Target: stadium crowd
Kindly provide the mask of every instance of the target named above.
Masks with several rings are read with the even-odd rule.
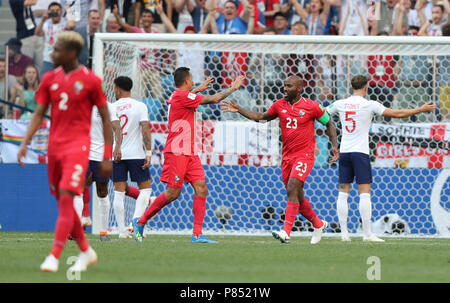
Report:
[[[450,36],[450,0],[444,0],[216,0],[9,0],[12,13],[16,20],[16,35],[7,42],[9,58],[8,70],[5,58],[0,58],[0,98],[33,110],[36,106],[34,96],[43,74],[53,68],[51,53],[58,34],[67,30],[74,30],[82,34],[85,44],[79,59],[81,64],[92,67],[93,36],[97,32],[120,33],[183,33],[302,35],[341,35],[356,36],[371,35]],[[346,95],[346,71],[338,67],[343,63],[335,56],[287,55],[268,54],[263,57],[259,56],[236,54],[200,53],[204,60],[191,60],[199,55],[198,51],[183,50],[176,57],[170,50],[154,56],[150,54],[140,65],[142,78],[145,83],[141,96],[146,102],[152,120],[165,120],[165,103],[173,86],[170,80],[172,71],[178,66],[190,66],[196,83],[200,83],[208,76],[219,77],[218,86],[226,86],[232,77],[225,75],[230,66],[238,66],[237,72],[247,76],[245,88],[237,92],[237,100],[256,100],[252,106],[267,108],[270,103],[283,96],[281,89],[284,79],[291,74],[301,74],[304,78],[306,96],[319,101],[326,105]],[[351,74],[366,73],[370,79],[369,99],[377,100],[392,108],[394,100],[400,108],[411,102],[417,107],[427,101],[432,89],[431,62],[427,56],[370,56],[362,58],[354,57],[350,64]],[[450,58],[441,57],[437,65],[437,93],[441,111],[434,117],[441,121],[450,121]],[[31,114],[0,103],[0,118],[21,119],[30,119]],[[200,109],[205,119],[234,119],[213,108]],[[262,76],[257,68],[264,59],[265,72]],[[259,87],[260,77],[264,78],[265,87]],[[426,118],[416,118],[418,122],[427,122]],[[383,71],[378,70],[381,64]]]

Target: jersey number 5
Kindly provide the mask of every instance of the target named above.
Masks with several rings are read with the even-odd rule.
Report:
[[[348,125],[345,126],[345,128],[349,133],[351,133],[355,130],[356,126],[356,121],[350,116],[352,116],[356,114],[356,112],[345,112],[345,121],[350,121],[352,125],[350,129]]]

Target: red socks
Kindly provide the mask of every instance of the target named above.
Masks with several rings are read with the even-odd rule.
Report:
[[[88,249],[89,245],[85,237],[83,229],[79,218],[74,209],[73,204],[73,196],[66,194],[60,194],[58,202],[58,218],[56,223],[53,247],[51,253],[55,258],[59,259],[61,253],[64,247],[69,234],[72,234],[81,250],[84,251]]]
[[[139,189],[134,187],[128,187],[128,193],[127,191],[126,195],[135,199],[137,199],[140,193]]]
[[[206,197],[194,196],[193,205],[194,222],[193,233],[194,236],[197,237],[202,233],[202,227],[206,209]]]
[[[145,225],[149,219],[153,217],[157,213],[165,206],[169,203],[169,202],[166,197],[164,192],[158,196],[155,200],[146,210],[143,215],[139,218],[138,223],[138,224],[143,225]]]
[[[297,213],[299,209],[299,202],[294,202],[288,201],[287,204],[285,213],[285,217],[283,230],[287,233],[288,236],[290,236],[291,231],[294,224]]]
[[[309,221],[313,224],[314,228],[318,228],[322,227],[323,223],[318,217],[312,208],[310,203],[305,197],[304,200],[299,209],[300,214],[302,215]]]
[[[82,215],[84,217],[89,217],[90,215],[90,201],[91,197],[90,188],[89,186],[85,186],[83,196],[83,203],[84,201]]]

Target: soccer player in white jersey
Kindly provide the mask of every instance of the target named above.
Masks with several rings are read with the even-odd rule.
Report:
[[[350,241],[347,228],[348,206],[347,201],[351,184],[355,178],[358,185],[359,197],[360,197],[359,210],[362,221],[363,233],[363,241],[374,242],[383,242],[385,241],[375,236],[371,230],[371,216],[372,210],[370,193],[370,189],[372,181],[372,174],[369,153],[369,130],[371,126],[372,119],[375,114],[395,118],[402,118],[411,116],[420,113],[433,111],[436,107],[433,103],[428,103],[418,108],[410,109],[390,109],[375,101],[369,101],[364,98],[366,96],[368,88],[368,80],[364,75],[359,75],[352,78],[351,83],[354,95],[346,99],[339,100],[328,106],[327,110],[331,115],[339,113],[340,119],[342,126],[342,136],[340,148],[339,171],[339,192],[337,202],[337,210],[339,221],[341,228],[341,239],[344,241]]]
[[[133,83],[131,79],[124,76],[120,76],[114,80],[114,91],[117,101],[112,104],[119,118],[123,137],[121,148],[122,157],[119,162],[114,161],[113,166],[114,197],[113,204],[114,211],[119,230],[119,238],[126,238],[131,237],[128,232],[125,226],[124,213],[124,200],[128,177],[129,172],[131,181],[137,182],[140,192],[136,202],[135,212],[132,219],[139,218],[144,212],[149,203],[149,199],[151,194],[151,189],[149,167],[152,153],[151,148],[151,133],[149,125],[149,118],[147,108],[145,104],[131,98],[131,91]]]
[[[89,165],[86,173],[85,186],[91,186],[93,182],[96,182],[96,190],[99,201],[100,241],[108,241],[110,240],[107,234],[108,223],[110,207],[110,201],[108,195],[108,186],[109,178],[103,178],[98,175],[98,167],[103,158],[104,140],[102,135],[103,131],[103,125],[97,107],[94,107],[92,112],[90,136],[91,140],[90,146]],[[111,122],[115,137],[115,146],[113,154],[114,161],[121,161],[121,153],[122,133],[118,117],[115,111],[115,107],[111,103],[107,103]],[[83,224],[86,219],[82,214],[84,204],[83,201],[83,195],[79,195],[74,197],[74,208],[81,219]],[[86,218],[90,220],[90,216]]]

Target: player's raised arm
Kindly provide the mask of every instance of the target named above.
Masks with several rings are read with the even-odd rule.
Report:
[[[238,90],[240,87],[244,79],[244,76],[238,76],[232,83],[230,88],[227,89],[215,94],[216,95],[209,96],[205,96],[200,103],[201,104],[214,104],[219,102],[226,98],[234,92]]]
[[[112,156],[112,147],[113,141],[112,126],[108,109],[106,104],[103,106],[97,107],[102,120],[103,129],[104,143],[105,141],[104,154],[103,160],[99,167],[99,175],[102,177],[107,177],[111,176],[112,172],[112,164],[111,160]]]
[[[396,118],[402,118],[409,117],[416,114],[424,112],[430,112],[436,109],[436,105],[434,103],[430,102],[425,104],[420,107],[412,109],[393,109],[387,108],[383,111],[382,115],[384,116]]]
[[[25,165],[22,159],[26,157],[27,151],[27,147],[31,140],[33,136],[39,128],[40,125],[45,114],[47,109],[47,105],[39,104],[38,102],[37,107],[27,128],[26,134],[24,139],[21,144],[20,148],[17,155],[18,161],[21,166],[24,167]]]
[[[222,107],[222,111],[227,112],[229,112],[238,113],[247,118],[254,121],[259,122],[263,122],[270,121],[276,118],[270,115],[266,112],[264,113],[256,112],[245,109],[241,107],[236,103],[234,101],[230,100],[231,101],[224,101],[221,105]]]

